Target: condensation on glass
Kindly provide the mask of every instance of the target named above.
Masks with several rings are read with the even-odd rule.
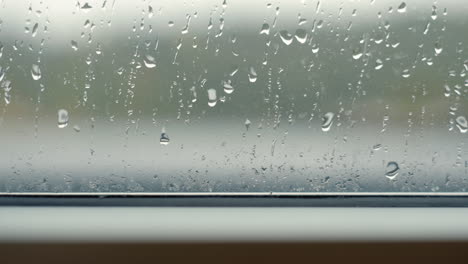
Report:
[[[138,1],[108,0],[84,1],[34,0],[28,1],[0,0],[0,192],[253,192],[465,192],[468,186],[468,123],[468,5],[458,0],[418,1],[382,0],[285,1],[243,0]]]

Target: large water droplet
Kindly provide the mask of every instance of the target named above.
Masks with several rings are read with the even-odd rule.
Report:
[[[59,128],[63,128],[67,126],[69,121],[69,115],[67,110],[63,109],[59,109],[58,112],[58,126]]]
[[[76,41],[72,40],[71,41],[71,46],[74,51],[77,51],[78,49],[78,43]]]
[[[432,8],[431,18],[432,20],[436,20],[437,18],[437,7],[433,5]]]
[[[307,32],[303,29],[297,29],[295,35],[296,40],[300,43],[303,44],[307,41]]]
[[[375,68],[376,70],[380,70],[383,66],[383,64],[382,60],[378,59],[376,59]]]
[[[264,23],[262,26],[259,34],[269,35],[270,33],[270,28],[268,23]]]
[[[402,72],[402,77],[407,78],[411,77],[410,76],[410,72],[409,69],[404,69]]]
[[[314,54],[318,53],[319,49],[319,48],[318,44],[314,43],[311,48],[312,53],[314,53]]]
[[[147,54],[144,59],[144,63],[147,68],[152,68],[156,67],[156,62],[154,57],[150,55]]]
[[[216,105],[217,101],[217,97],[216,90],[214,89],[210,89],[207,91],[208,95],[208,104],[210,107],[214,107]]]
[[[403,13],[406,12],[407,6],[405,2],[403,2],[398,6],[397,10],[399,13]]]
[[[249,130],[250,124],[251,126],[251,121],[248,119],[246,119],[244,123],[244,124],[246,128],[246,130]]]
[[[149,5],[148,8],[148,18],[152,18],[154,13],[153,10],[153,9],[151,5]]]
[[[232,86],[230,81],[225,81],[223,86],[224,88],[224,92],[227,94],[231,94],[234,90],[233,86]]]
[[[353,59],[357,60],[361,58],[363,54],[361,47],[357,47],[359,48],[355,48],[353,51],[352,55]]]
[[[458,116],[455,121],[456,121],[456,125],[460,132],[462,133],[466,133],[468,130],[468,123],[465,117],[463,116]]]
[[[249,82],[253,83],[256,82],[257,78],[257,74],[255,69],[251,66],[249,68],[248,79],[249,77]]]
[[[279,33],[280,37],[282,41],[285,45],[289,45],[291,44],[293,40],[293,36],[287,31],[285,30],[281,30]]]
[[[324,114],[322,118],[322,126],[321,124],[322,131],[326,132],[329,131],[332,125],[334,116],[334,113],[330,112]]]
[[[393,161],[387,163],[386,171],[385,175],[388,179],[393,180],[398,174],[400,169],[398,163],[397,163]]]
[[[92,6],[88,3],[85,3],[85,4],[81,6],[81,10],[83,10],[84,12],[88,12],[91,8],[92,10]]]
[[[160,145],[168,145],[170,142],[170,140],[167,134],[168,133],[162,132],[160,138]]]
[[[41,71],[39,66],[35,64],[32,64],[31,74],[33,79],[36,80],[37,80],[41,79],[42,75],[41,76]]]

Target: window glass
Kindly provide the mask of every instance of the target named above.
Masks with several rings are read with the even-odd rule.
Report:
[[[0,192],[398,192],[464,192],[468,186],[467,120],[468,116],[468,5],[463,1],[340,0],[326,1],[201,0],[85,1],[36,0],[28,1],[2,0],[0,4]]]

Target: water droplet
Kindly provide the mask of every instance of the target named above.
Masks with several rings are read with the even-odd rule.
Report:
[[[74,51],[77,51],[78,49],[78,43],[76,41],[72,40],[71,41],[71,46]]]
[[[81,9],[85,12],[88,12],[91,8],[92,10],[92,6],[88,3],[85,3],[82,7],[81,5]]]
[[[233,86],[232,86],[230,81],[225,81],[223,86],[224,88],[224,92],[227,94],[231,94],[234,90]]]
[[[39,66],[35,64],[32,65],[31,73],[32,77],[34,80],[38,80],[41,79],[41,71]]]
[[[319,50],[319,46],[317,44],[313,44],[311,49],[312,53],[316,54],[316,52],[317,54]]]
[[[291,44],[293,40],[293,36],[287,31],[285,30],[281,30],[279,33],[280,37],[282,41],[285,45],[289,45]]]
[[[78,125],[74,125],[73,128],[75,132],[80,132],[81,130],[81,129]]]
[[[402,13],[406,12],[407,6],[405,2],[402,2],[398,7],[397,11],[400,13]]]
[[[445,97],[449,97],[451,92],[451,88],[446,84],[444,86],[444,95]]]
[[[376,151],[380,149],[381,149],[382,145],[380,144],[376,144],[373,146],[373,150],[377,150]]]
[[[154,13],[153,10],[152,6],[149,5],[148,8],[148,18],[152,18]]]
[[[332,125],[334,116],[334,113],[330,112],[327,112],[322,118],[322,126],[321,124],[322,131],[326,132],[329,131]]]
[[[64,128],[68,125],[69,117],[68,111],[64,109],[59,109],[58,112],[58,127],[60,128]]]
[[[144,63],[147,68],[152,68],[156,67],[156,62],[154,57],[148,54],[147,54],[144,59]]]
[[[250,124],[251,126],[251,121],[248,119],[246,119],[244,123],[244,124],[246,128],[246,130],[249,130]]]
[[[5,72],[1,66],[0,67],[0,83],[2,81],[5,75]]]
[[[352,55],[353,59],[357,60],[361,58],[363,54],[361,47],[357,47],[359,48],[355,48],[353,51],[353,54]]]
[[[168,133],[162,132],[160,138],[160,145],[168,145],[170,142],[170,140],[167,134]]]
[[[229,75],[232,77],[233,76],[237,73],[239,69],[237,65],[232,65],[230,71]]]
[[[393,180],[398,174],[400,169],[398,163],[397,163],[393,161],[387,163],[386,171],[385,175],[388,179]]]
[[[270,28],[268,23],[264,23],[262,26],[259,34],[269,35],[270,33]]]
[[[214,107],[216,105],[217,101],[217,97],[216,90],[214,89],[210,89],[206,92],[208,92],[208,104],[210,107]]]
[[[432,20],[436,20],[437,18],[437,8],[436,6],[432,6],[432,10],[431,17]]]
[[[465,117],[463,116],[458,116],[455,121],[456,121],[456,125],[460,132],[462,133],[466,133],[468,130],[468,123]]]
[[[303,29],[297,29],[295,35],[296,40],[300,43],[303,44],[307,41],[307,32]]]
[[[443,49],[439,43],[437,43],[439,42],[435,43],[434,50],[435,50],[435,54],[438,55],[443,51]]]
[[[174,22],[173,21],[169,21],[168,24],[169,27],[173,27],[174,26]]]
[[[402,77],[407,78],[411,77],[410,76],[410,72],[409,69],[404,69],[402,72]]]
[[[383,64],[382,60],[378,59],[377,59],[375,64],[375,68],[376,70],[380,70],[383,66]]]
[[[249,82],[253,83],[256,82],[257,78],[257,74],[255,69],[251,66],[249,68],[248,79],[249,77]]]
[[[37,33],[38,27],[38,23],[35,23],[34,27],[33,25],[32,33],[32,37],[35,37]]]

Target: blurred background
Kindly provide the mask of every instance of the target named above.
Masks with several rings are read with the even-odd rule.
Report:
[[[26,1],[0,0],[0,192],[466,192],[468,185],[467,117],[468,75],[468,7],[457,0],[424,1],[376,0],[319,1],[315,0],[276,1],[250,0],[132,1],[101,0],[91,1],[64,1],[56,0]]]

